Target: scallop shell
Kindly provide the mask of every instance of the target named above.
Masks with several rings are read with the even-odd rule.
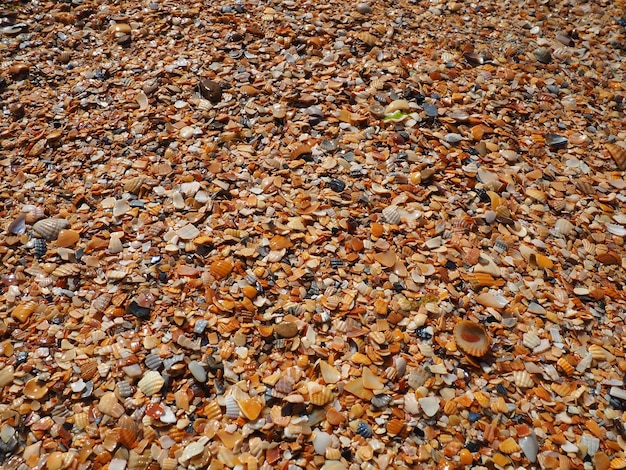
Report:
[[[397,225],[401,223],[401,218],[399,210],[397,206],[386,206],[382,211],[382,215],[389,224]]]
[[[535,385],[530,374],[525,370],[521,370],[519,371],[513,371],[513,379],[516,386],[520,388],[529,388]]]
[[[455,325],[453,333],[458,348],[466,354],[475,357],[482,357],[489,351],[490,345],[490,338],[487,331],[483,325],[467,320],[461,320]]]
[[[370,438],[372,435],[372,429],[370,425],[363,421],[360,421],[358,424],[356,429],[356,433],[366,438]]]
[[[163,364],[163,361],[160,356],[153,354],[149,354],[145,357],[144,362],[146,366],[147,367],[152,370],[156,370],[160,368]]]
[[[151,396],[158,392],[163,386],[165,382],[165,380],[158,371],[147,371],[137,385],[140,390],[147,396]]]
[[[324,387],[323,389],[310,395],[310,402],[315,405],[319,406],[323,406],[332,401],[335,397],[335,396],[330,387]]]
[[[504,454],[508,455],[513,453],[518,452],[522,449],[521,448],[517,442],[511,437],[510,437],[505,440],[501,442],[499,446],[499,450]]]
[[[61,230],[65,229],[70,226],[69,221],[59,218],[49,218],[38,221],[32,226],[36,233],[47,240],[55,240],[59,234]]]
[[[532,199],[539,202],[545,203],[547,198],[545,192],[543,191],[531,188],[526,190],[526,195]]]
[[[620,170],[626,170],[626,149],[616,144],[606,144],[607,149],[613,158],[617,165]]]
[[[626,468],[626,458],[616,457],[611,460],[610,464],[610,468],[614,470],[620,470]]]
[[[222,279],[230,275],[233,269],[233,265],[229,262],[224,260],[217,260],[212,262],[209,268],[210,273],[217,279]]]
[[[574,228],[573,224],[569,221],[565,219],[561,218],[556,221],[555,226],[556,231],[561,234],[566,236],[570,234]]]
[[[122,445],[129,449],[132,449],[137,446],[137,436],[135,432],[130,429],[126,428],[118,428],[116,430],[118,434],[118,442]]]
[[[117,392],[119,397],[124,398],[131,396],[133,392],[132,393],[132,388],[130,384],[126,381],[121,381],[117,383]]]

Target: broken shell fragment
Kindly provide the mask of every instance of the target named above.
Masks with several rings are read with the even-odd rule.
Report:
[[[490,348],[490,338],[486,329],[481,324],[466,320],[460,320],[455,326],[453,332],[457,347],[466,354],[470,356],[479,357],[486,355]]]

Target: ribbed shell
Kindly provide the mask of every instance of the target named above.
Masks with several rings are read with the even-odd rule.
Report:
[[[149,354],[145,357],[144,361],[145,365],[150,369],[154,370],[158,370],[163,365],[163,361],[160,356],[153,354]]]
[[[234,397],[229,395],[225,397],[225,406],[226,410],[225,415],[230,418],[239,418],[241,414],[239,406],[236,401]]]
[[[55,240],[60,232],[62,230],[70,226],[69,221],[59,218],[50,218],[37,221],[33,226],[36,233],[47,240]]]
[[[357,426],[356,431],[356,433],[366,438],[370,438],[372,435],[372,430],[370,426],[370,425],[363,421],[360,421]]]
[[[470,356],[481,357],[485,355],[489,351],[490,343],[490,339],[486,329],[481,324],[465,320],[461,320],[454,326],[454,337],[459,349]]]
[[[155,395],[159,390],[164,386],[165,380],[158,371],[149,371],[144,374],[142,379],[138,382],[138,388],[147,396]]]

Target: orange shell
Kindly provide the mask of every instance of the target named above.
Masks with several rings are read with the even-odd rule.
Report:
[[[405,423],[398,419],[392,419],[387,423],[386,427],[387,433],[391,436],[395,436],[403,434],[406,428],[406,427]]]
[[[242,288],[242,293],[245,297],[249,299],[253,299],[257,294],[257,290],[254,286],[247,285]]]
[[[279,250],[283,249],[290,248],[292,245],[291,241],[287,238],[281,235],[275,235],[270,241],[269,245],[271,250]]]
[[[223,260],[218,260],[211,263],[209,270],[212,275],[217,279],[222,279],[228,276],[232,272],[233,266],[230,262]]]
[[[490,338],[486,329],[481,324],[465,320],[461,320],[455,325],[453,333],[458,348],[466,354],[475,357],[482,357],[489,351],[490,345]]]

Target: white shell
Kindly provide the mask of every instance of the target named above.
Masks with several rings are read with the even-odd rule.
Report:
[[[561,219],[556,220],[555,227],[556,231],[563,235],[569,235],[572,231],[574,227],[572,223],[565,219]]]
[[[225,397],[225,405],[226,411],[225,415],[231,418],[240,418],[240,409],[238,404],[234,397],[230,395]]]
[[[60,231],[70,226],[69,221],[59,218],[49,218],[40,220],[33,225],[33,229],[43,238],[50,240],[55,240],[57,237]]]
[[[401,224],[401,219],[399,210],[397,206],[389,206],[382,209],[382,214],[386,221],[391,224],[396,225]]]

